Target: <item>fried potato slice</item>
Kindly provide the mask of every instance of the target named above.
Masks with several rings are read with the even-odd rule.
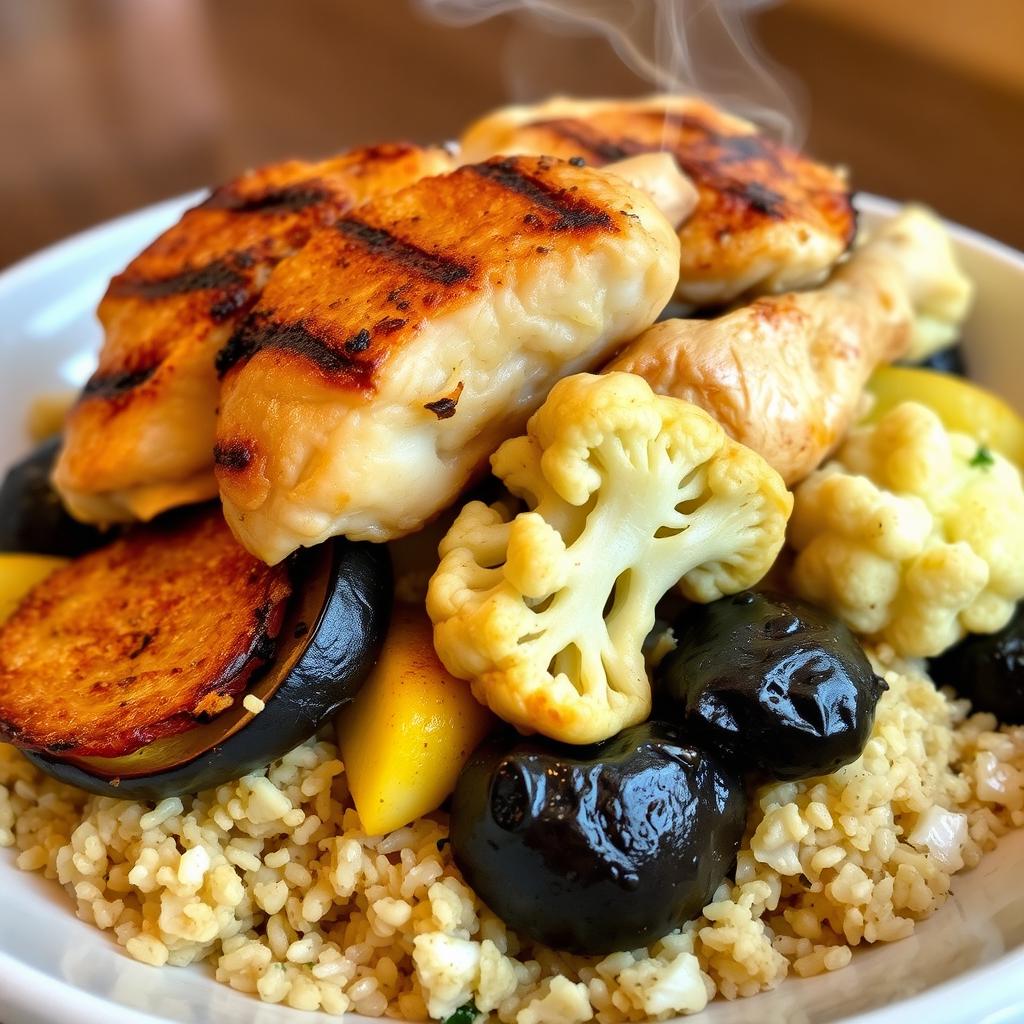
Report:
[[[223,711],[269,657],[292,589],[286,566],[268,567],[247,553],[234,539],[218,508],[208,508],[141,529],[57,570],[32,589],[0,630],[0,737],[26,749],[85,756],[121,756],[156,739],[184,731],[201,719]]]

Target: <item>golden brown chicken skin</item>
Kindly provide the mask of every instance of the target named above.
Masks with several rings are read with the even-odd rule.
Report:
[[[602,165],[642,153],[668,150],[699,189],[698,208],[680,228],[681,272],[678,293],[681,302],[696,306],[720,305],[748,292],[775,292],[819,283],[853,240],[856,219],[844,175],[764,136],[751,124],[692,97],[655,96],[635,101],[553,99],[536,106],[509,107],[490,114],[468,128],[462,138],[463,160],[478,160],[495,153],[546,153]]]
[[[264,560],[274,564],[300,545],[312,545],[338,534],[381,542],[410,532],[449,505],[504,438],[518,431],[558,377],[595,366],[654,321],[676,285],[679,243],[673,228],[646,193],[617,175],[549,158],[498,159],[422,180],[408,189],[368,204],[316,234],[303,250],[278,266],[255,309],[218,358],[223,378],[216,450],[217,473],[226,516],[242,542]]]
[[[714,319],[671,319],[660,322],[630,344],[606,369],[642,375],[655,391],[698,404],[714,416],[734,439],[759,453],[791,486],[811,473],[842,440],[861,407],[863,387],[876,367],[905,356],[919,333],[954,335],[968,310],[973,288],[958,266],[948,233],[940,220],[924,208],[909,207],[870,235],[820,288],[758,299]]]
[[[97,367],[68,419],[64,447],[55,470],[55,484],[72,513],[85,520],[104,522],[149,518],[167,508],[215,495],[212,454],[218,388],[214,356],[258,299],[273,267],[305,244],[311,234],[367,200],[400,189],[423,176],[449,170],[452,160],[445,150],[397,143],[356,149],[322,162],[288,161],[257,169],[213,191],[114,277],[97,311],[105,336]]]

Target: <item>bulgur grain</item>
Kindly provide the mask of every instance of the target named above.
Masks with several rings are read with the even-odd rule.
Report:
[[[361,827],[334,744],[323,739],[309,741],[265,770],[211,791],[149,805],[91,796],[43,776],[12,748],[0,744],[0,845],[17,848],[16,865],[61,881],[76,902],[79,916],[110,932],[131,956],[155,966],[211,961],[219,981],[265,1000],[303,1009],[416,1019],[446,1016],[469,1000],[505,1024],[617,1024],[699,1011],[710,998],[748,996],[776,985],[791,971],[801,977],[839,969],[849,963],[855,944],[902,939],[946,900],[953,872],[974,866],[1007,830],[1024,823],[1024,727],[999,728],[991,715],[968,715],[967,705],[938,692],[919,666],[896,662],[880,649],[875,662],[891,687],[880,703],[872,736],[860,759],[828,777],[763,786],[755,795],[734,878],[722,885],[700,918],[645,950],[587,959],[558,953],[525,943],[479,903],[452,865],[445,817],[438,812],[385,836],[368,836]]]

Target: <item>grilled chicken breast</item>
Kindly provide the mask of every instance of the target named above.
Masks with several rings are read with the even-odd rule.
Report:
[[[70,511],[81,519],[99,522],[147,519],[165,509],[216,495],[212,456],[218,387],[213,359],[257,299],[274,265],[303,245],[315,229],[328,224],[368,199],[397,190],[425,175],[443,172],[453,165],[447,151],[402,144],[386,144],[351,151],[323,162],[288,161],[255,170],[216,190],[155,241],[113,279],[97,311],[106,336],[97,367],[68,419],[64,447],[55,470],[55,483]]]
[[[876,232],[818,289],[763,298],[713,320],[666,320],[649,329],[606,368],[641,374],[656,391],[698,404],[712,414],[735,439],[757,451],[792,485],[809,474],[841,441],[859,410],[863,388],[876,366],[904,356],[921,333],[950,335],[966,314],[973,289],[956,264],[950,240],[941,222],[926,209],[911,207]]]
[[[678,238],[650,198],[618,176],[549,158],[516,157],[467,166],[370,203],[317,234],[302,251],[278,265],[258,304],[218,358],[223,379],[215,458],[225,513],[236,534],[253,553],[274,564],[300,545],[315,545],[336,534],[381,542],[413,531],[452,501],[503,439],[517,432],[557,378],[600,364],[618,347],[651,325],[671,295],[678,275]]]
[[[855,233],[855,217],[844,175],[764,136],[752,124],[722,112],[700,100],[679,96],[655,96],[634,101],[553,99],[535,106],[513,106],[494,112],[472,125],[462,136],[463,160],[476,161],[497,153],[543,153],[565,158],[580,157],[599,166],[646,152],[668,150],[695,184],[700,195],[697,209],[680,229],[681,265],[678,298],[691,306],[719,305],[749,292],[775,292],[812,285],[824,279],[833,263],[845,252]]]

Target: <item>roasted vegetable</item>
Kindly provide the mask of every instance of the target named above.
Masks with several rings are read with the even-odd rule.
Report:
[[[1020,603],[1009,623],[998,633],[967,638],[930,663],[929,671],[936,683],[953,688],[960,696],[968,698],[975,710],[993,713],[1003,723],[1024,724],[1024,603]]]
[[[869,381],[868,390],[874,400],[867,422],[877,422],[894,407],[904,401],[915,401],[929,408],[939,416],[947,430],[966,434],[1008,458],[1019,466],[1024,466],[1024,418],[1002,399],[988,390],[970,381],[931,369],[893,366],[878,370]]]
[[[776,780],[793,780],[831,772],[860,756],[871,730],[878,700],[887,685],[874,672],[860,645],[840,620],[801,601],[777,595],[748,592],[687,610],[672,626],[678,647],[660,663],[655,679],[656,713],[679,723],[687,737],[722,754],[729,763],[765,773]]]
[[[233,696],[244,690],[252,673],[268,659],[291,589],[286,570],[265,567],[239,547],[216,508],[117,540],[66,565],[33,589],[0,631],[0,735],[27,749],[82,755],[116,756],[130,753],[157,738],[177,733],[231,705]]]
[[[58,568],[67,564],[67,560],[53,556],[19,553],[0,553],[0,625],[12,614],[27,592]]]
[[[504,733],[480,747],[461,773],[452,803],[451,840],[455,861],[473,889],[515,932],[559,949],[594,954],[645,946],[699,914],[733,863],[746,822],[746,799],[740,778],[716,756],[691,746],[669,724],[649,722],[625,730],[615,738],[597,746],[572,748]]]
[[[435,625],[435,644],[442,661],[455,676],[472,680],[474,695],[511,724],[573,744],[600,741],[648,717],[651,696],[641,648],[654,623],[656,602],[677,582],[687,597],[704,603],[755,584],[771,566],[782,545],[792,499],[777,473],[759,456],[726,437],[723,428],[698,406],[656,395],[642,378],[624,372],[599,376],[580,374],[562,379],[527,425],[527,435],[506,441],[491,459],[494,472],[531,509],[517,514],[503,505],[467,504],[441,544],[442,560],[428,587],[427,609]]]
[[[1024,490],[1018,468],[974,438],[947,431],[936,413],[915,401],[900,404],[875,423],[856,428],[846,439],[836,458],[799,485],[788,540],[797,553],[790,579],[799,596],[840,616],[854,632],[888,642],[899,655],[935,657],[969,633],[993,633],[1004,627],[1024,593]]]
[[[339,716],[339,743],[350,791],[364,827],[369,834],[387,833],[438,807],[453,790],[459,772],[469,755],[495,724],[494,716],[474,699],[467,684],[449,675],[434,652],[431,624],[421,607],[397,606],[377,665],[355,703]]]
[[[938,350],[915,365],[919,368],[964,377],[968,376],[967,367],[962,346],[958,343],[950,347]]]
[[[50,481],[51,472],[61,445],[60,437],[42,443],[30,454],[9,469],[0,488],[0,551],[27,552],[71,557],[95,549],[111,539],[98,529],[79,522],[68,515]]]
[[[217,509],[144,529],[59,571],[34,592],[0,632],[0,716],[10,737],[23,721],[37,731],[12,737],[36,763],[55,776],[96,793],[150,799],[217,785],[268,763],[308,738],[353,696],[371,668],[386,629],[391,599],[390,565],[384,548],[340,541],[311,552],[279,569],[269,569],[246,554],[229,535]],[[45,686],[49,687],[38,716],[24,714],[28,694]],[[59,641],[45,651],[43,630],[56,628]],[[46,592],[54,602],[48,614],[41,605]],[[243,690],[261,703],[243,705]],[[19,716],[12,730],[10,705]]]

